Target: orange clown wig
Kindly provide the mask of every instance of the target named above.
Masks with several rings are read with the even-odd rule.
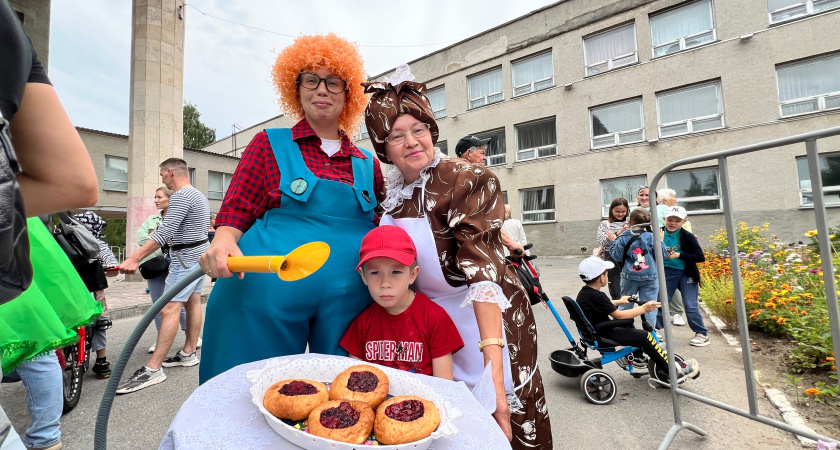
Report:
[[[330,32],[326,35],[302,35],[278,54],[272,73],[275,89],[279,96],[279,102],[282,109],[289,114],[298,118],[304,118],[304,111],[301,105],[298,92],[297,79],[300,72],[328,69],[347,83],[344,108],[339,118],[338,128],[351,136],[358,126],[368,102],[361,83],[367,81],[362,58],[356,45]]]

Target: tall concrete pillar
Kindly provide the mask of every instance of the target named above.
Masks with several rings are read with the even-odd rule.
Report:
[[[159,163],[171,157],[183,157],[183,72],[185,25],[185,11],[183,0],[133,0],[130,97],[129,158],[127,220],[127,256],[137,249],[137,231],[146,219],[157,212],[153,202],[155,191],[162,183],[159,173]]]

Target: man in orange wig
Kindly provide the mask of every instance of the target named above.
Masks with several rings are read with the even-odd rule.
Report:
[[[352,319],[371,302],[365,286],[353,270],[362,237],[376,225],[378,206],[385,194],[379,161],[368,151],[356,147],[350,139],[368,102],[360,83],[366,80],[363,62],[356,45],[335,35],[301,36],[279,53],[272,74],[282,109],[301,120],[291,129],[269,129],[257,134],[244,152],[217,217],[214,242],[200,260],[202,269],[217,280],[207,307],[200,383],[238,364],[276,356],[303,353],[308,346],[310,352],[345,355],[338,342]],[[330,258],[318,272],[301,280],[285,283],[272,274],[233,274],[227,267],[228,256],[286,254],[304,243],[322,240],[331,246]]]

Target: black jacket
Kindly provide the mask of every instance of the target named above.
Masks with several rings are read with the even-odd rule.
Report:
[[[685,261],[685,274],[700,284],[700,275],[697,267],[697,263],[701,263],[705,261],[705,255],[695,235],[683,229],[679,232],[680,248],[680,254],[679,259]]]

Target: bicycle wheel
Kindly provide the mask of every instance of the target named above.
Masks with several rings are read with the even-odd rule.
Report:
[[[63,351],[66,362],[63,372],[63,415],[74,409],[79,402],[82,390],[84,368],[79,361],[78,344],[74,344],[63,349]]]

